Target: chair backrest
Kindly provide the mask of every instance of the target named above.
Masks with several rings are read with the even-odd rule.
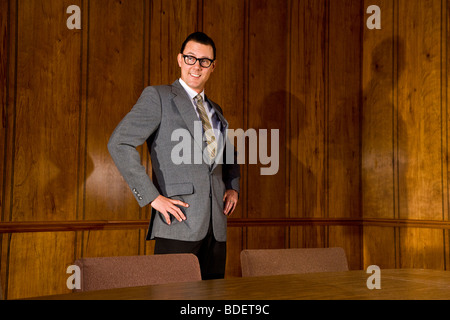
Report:
[[[270,249],[248,250],[243,250],[240,255],[242,272],[242,277],[286,274],[294,274],[318,272],[328,272],[349,271],[345,251],[341,248],[294,248],[292,249]]]
[[[81,289],[73,291],[87,291],[150,285],[179,282],[186,282],[199,281],[202,279],[198,260],[196,256],[192,254],[164,254],[160,255],[121,256],[117,257],[102,257],[84,258],[76,260],[74,264],[80,267],[81,275]]]

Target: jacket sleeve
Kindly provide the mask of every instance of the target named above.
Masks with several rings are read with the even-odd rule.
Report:
[[[140,206],[143,207],[153,201],[159,194],[157,189],[146,172],[145,168],[141,163],[140,155],[136,148],[144,143],[159,127],[161,120],[161,100],[157,91],[153,86],[145,88],[137,102],[128,114],[122,120],[115,129],[108,143],[108,149],[113,160],[119,171],[129,186]]]
[[[227,136],[226,138],[226,145],[223,162],[222,173],[224,183],[227,190],[233,189],[239,193],[240,191],[240,166],[237,161],[237,153],[236,149]]]
[[[240,166],[237,161],[237,153],[236,149],[233,144],[228,137],[227,132],[225,132],[225,151],[223,154],[222,164],[223,162],[222,171],[222,175],[226,190],[230,190],[230,189],[240,192]],[[217,111],[218,110],[223,117],[223,112],[220,106],[213,102],[209,100],[210,104],[211,102]]]

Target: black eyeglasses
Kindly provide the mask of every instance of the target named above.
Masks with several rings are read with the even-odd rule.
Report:
[[[199,59],[193,56],[189,55],[183,55],[184,60],[186,64],[190,65],[194,65],[198,60],[200,65],[200,66],[204,68],[209,68],[214,61],[215,60],[213,60],[206,58],[201,58]]]

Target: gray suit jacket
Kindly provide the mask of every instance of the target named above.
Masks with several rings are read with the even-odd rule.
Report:
[[[189,203],[189,208],[180,208],[186,216],[186,221],[179,222],[171,215],[171,225],[167,224],[161,214],[153,209],[147,239],[157,237],[188,241],[198,241],[206,237],[211,217],[214,235],[217,241],[226,241],[227,218],[223,213],[223,195],[227,189],[233,189],[239,192],[240,169],[234,152],[234,161],[231,165],[217,159],[223,159],[226,153],[223,148],[219,150],[216,161],[212,165],[194,158],[205,146],[198,133],[201,123],[185,90],[177,80],[171,86],[153,86],[145,88],[137,102],[115,129],[108,144],[109,151],[117,167],[132,191],[141,208],[150,203],[159,195]],[[175,164],[172,159],[172,150],[179,150],[181,140],[172,141],[172,133],[177,129],[189,133],[191,153],[186,147],[183,152],[192,160],[185,163]],[[136,148],[146,142],[151,156],[152,166],[152,179],[147,175],[145,167],[141,163],[140,155]],[[219,106],[205,97],[220,119],[223,142],[218,144],[223,146],[227,143],[226,132],[228,125]]]

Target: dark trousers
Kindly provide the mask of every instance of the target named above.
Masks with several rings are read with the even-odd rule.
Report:
[[[199,241],[185,241],[161,238],[155,238],[155,245],[154,254],[190,253],[195,254],[198,258],[201,270],[202,280],[215,279],[219,279],[224,278],[225,273],[226,255],[226,242],[219,242],[215,240],[211,227],[211,225],[205,238]]]

